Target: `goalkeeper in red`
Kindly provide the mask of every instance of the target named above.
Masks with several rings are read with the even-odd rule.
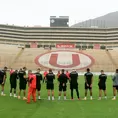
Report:
[[[27,99],[27,103],[30,103],[30,99],[31,95],[32,95],[34,103],[35,101],[36,103],[36,75],[31,72],[33,71],[29,70],[29,75],[28,79],[29,83],[29,87]]]

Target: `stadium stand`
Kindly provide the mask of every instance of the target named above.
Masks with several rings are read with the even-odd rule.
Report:
[[[57,28],[51,27],[24,27],[14,26],[4,25],[0,25],[0,63],[1,67],[6,66],[18,69],[23,66],[26,66],[31,69],[35,69],[39,66],[35,64],[34,59],[39,55],[51,50],[52,51],[59,50],[61,49],[57,47],[61,45],[59,44],[63,44],[66,46],[70,45],[74,47],[68,48],[68,50],[72,50],[80,52],[82,52],[91,56],[95,59],[95,61],[91,68],[93,72],[94,71],[99,71],[102,69],[109,72],[114,71],[118,66],[117,58],[118,50],[114,48],[118,48],[118,39],[117,41],[118,35],[118,28],[102,28],[104,29],[96,28],[69,28],[55,27]],[[67,48],[63,48],[60,50],[66,50]],[[84,71],[84,68],[83,70],[80,71]]]
[[[10,65],[16,56],[17,54],[21,49],[17,47],[19,46],[14,45],[0,44],[0,63],[1,67],[6,66],[10,66]]]
[[[108,51],[111,59],[117,69],[118,67],[118,50],[113,49],[115,50],[110,50]]]
[[[17,61],[22,54],[24,50],[24,48],[21,48],[21,49],[17,54],[13,61],[12,62],[9,67],[13,66]]]
[[[22,53],[12,66],[14,68],[19,69],[19,67],[21,67],[25,66],[29,69],[34,69],[38,68],[38,65],[36,65],[34,59],[35,61],[36,56],[37,56],[45,52],[46,52],[46,50],[37,48],[28,48],[24,49],[24,51]]]
[[[110,59],[106,51],[107,50],[88,50],[84,51],[84,52],[92,56],[95,60],[95,62],[93,66],[91,67],[92,71],[96,70],[94,71],[98,72],[102,69],[108,72],[114,71],[115,69],[115,65],[114,64]]]
[[[19,69],[21,67],[25,66],[29,69],[35,69],[39,66],[35,64],[35,61],[34,61],[37,56],[46,52],[50,52],[48,50],[44,50],[42,47],[42,49],[36,48],[29,48],[21,49],[16,46],[12,45],[10,45],[0,44],[0,51],[1,49],[0,53],[1,57],[0,55],[0,63],[1,67],[5,66],[6,65],[9,67],[16,68],[14,69]],[[91,70],[94,71],[98,72],[99,71],[102,69],[103,69],[108,72],[114,71],[117,65],[118,68],[117,56],[118,52],[118,51],[114,50],[110,50],[109,53],[110,53],[112,57],[112,61],[109,56],[110,55],[108,55],[106,50],[93,50],[95,49],[83,50],[80,51],[76,49],[74,51],[82,52],[91,56],[95,59],[95,63],[91,66]],[[84,69],[80,71],[85,71],[85,69]],[[54,49],[53,51],[57,50],[58,49]],[[45,68],[41,68],[44,70],[45,70]],[[115,64],[113,63],[114,61],[115,63]]]

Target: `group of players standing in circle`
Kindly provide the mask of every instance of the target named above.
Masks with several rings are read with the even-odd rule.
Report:
[[[18,99],[21,99],[21,93],[23,90],[23,100],[27,100],[27,103],[30,103],[30,97],[32,94],[33,100],[35,103],[36,101],[36,90],[38,93],[38,99],[40,99],[41,81],[42,80],[46,82],[46,86],[48,93],[48,100],[53,100],[55,99],[54,94],[54,80],[56,77],[56,76],[53,72],[52,69],[49,69],[49,72],[44,71],[44,77],[40,72],[40,68],[37,69],[37,72],[33,73],[32,70],[28,70],[28,76],[26,73],[27,68],[25,67],[23,67],[23,68],[18,71],[19,70],[15,70],[15,71],[11,69],[10,72],[10,96],[18,97]],[[59,99],[60,101],[62,92],[64,93],[64,100],[66,100],[66,94],[67,84],[68,80],[70,84],[71,96],[71,100],[73,100],[73,91],[75,88],[78,100],[80,100],[79,92],[78,87],[78,73],[73,68],[72,72],[69,73],[68,70],[66,73],[64,69],[62,69],[60,73],[60,71],[58,71],[57,75],[57,79],[59,83],[59,88],[58,101]],[[93,78],[93,74],[91,73],[89,68],[87,68],[85,75],[84,73],[85,83],[85,95],[84,100],[87,100],[87,94],[89,88],[90,94],[90,100],[92,100],[92,90]],[[98,86],[99,88],[99,99],[97,100],[101,100],[102,94],[102,89],[104,92],[105,99],[107,99],[106,89],[106,85],[107,75],[103,73],[105,72],[102,70],[101,69],[101,73],[99,76]],[[4,87],[7,76],[6,75],[7,67],[3,67],[5,68],[2,70],[0,70],[0,84],[2,88],[1,95],[1,96],[5,96],[4,91]],[[116,100],[116,93],[118,89],[118,69],[116,69],[116,71],[113,77],[112,76],[113,84],[113,92],[114,98],[113,96],[112,100]],[[16,96],[17,80],[18,78],[19,80],[19,87],[18,96]],[[27,97],[26,96],[26,92],[27,82],[29,87]],[[12,93],[12,89],[14,89],[14,96]]]

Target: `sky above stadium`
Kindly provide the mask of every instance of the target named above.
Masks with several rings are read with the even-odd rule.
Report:
[[[12,24],[20,26],[49,26],[50,22],[49,20],[50,16],[68,16],[70,17],[70,21],[69,24],[72,25],[78,22],[84,21],[86,20],[95,18],[106,14],[110,12],[113,12],[118,11],[118,0],[0,0],[0,24],[7,24],[12,25]]]

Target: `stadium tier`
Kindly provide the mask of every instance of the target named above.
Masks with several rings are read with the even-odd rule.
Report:
[[[0,42],[3,43],[6,41],[8,42],[24,44],[24,45],[29,44],[33,43],[34,41],[37,45],[37,47],[45,46],[46,45],[50,45],[51,47],[55,47],[56,45],[56,43],[61,43],[63,42],[68,43],[72,43],[76,44],[76,48],[94,48],[94,45],[99,44],[100,44],[101,48],[105,48],[106,47],[108,48],[114,46],[118,46],[118,39],[117,41],[118,35],[118,28],[107,28],[102,29],[96,28],[70,28],[52,27],[21,27],[5,25],[0,25]]]
[[[30,69],[35,69],[40,66],[42,70],[49,68],[56,70],[64,68],[64,69],[69,70],[76,69],[80,71],[85,71],[86,68],[89,67],[93,70],[91,71],[97,72],[101,70],[102,69],[109,72],[114,71],[117,67],[118,69],[118,61],[117,63],[118,52],[117,47],[118,49],[118,28],[109,28],[105,29],[93,28],[64,28],[58,27],[60,28],[54,27],[21,27],[5,25],[0,25],[0,62],[1,68],[4,66],[12,67],[13,68],[18,69],[24,66],[25,66]]]
[[[113,58],[110,58],[108,53],[106,50],[98,50],[92,49],[84,50],[80,51],[76,49],[74,50],[60,50],[56,49],[50,50],[45,50],[42,48],[26,48],[24,49],[16,47],[18,46],[12,45],[0,44],[0,63],[1,67],[6,66],[7,66],[10,68],[18,69],[24,66],[25,66],[29,69],[34,69],[34,70],[39,67],[43,70],[48,69],[46,68],[51,68],[55,70],[58,70],[64,68],[67,70],[70,70],[74,68],[77,69],[79,69],[79,71],[86,71],[84,70],[88,67],[90,67],[92,71],[97,72],[103,69],[108,72],[111,72],[115,70],[118,66],[117,58],[118,52],[117,50],[113,50],[109,52],[112,55],[109,55]],[[57,59],[58,58],[60,59]]]

